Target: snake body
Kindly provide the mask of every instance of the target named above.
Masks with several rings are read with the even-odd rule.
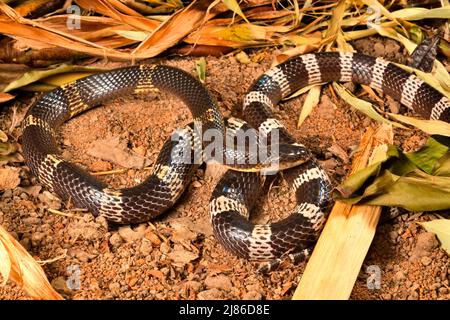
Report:
[[[256,261],[279,262],[280,257],[287,255],[294,261],[300,260],[309,254],[309,250],[317,240],[326,219],[326,213],[330,203],[330,183],[324,170],[318,165],[316,160],[312,160],[297,167],[284,171],[284,176],[296,195],[297,202],[295,208],[287,218],[272,224],[254,225],[249,221],[248,217],[264,179],[259,174],[228,171],[220,180],[213,193],[210,205],[211,219],[215,234],[220,243],[237,256]],[[273,115],[272,108],[278,104],[281,99],[308,85],[335,81],[346,82],[353,82],[370,86],[389,95],[425,118],[434,119],[450,122],[450,100],[439,92],[414,75],[383,59],[354,53],[327,52],[297,56],[271,69],[256,80],[244,98],[243,111],[243,119],[256,128],[269,127],[280,131],[281,142],[291,143],[296,141]]]
[[[326,210],[330,202],[330,184],[327,176],[308,151],[302,145],[298,144],[273,114],[272,109],[282,98],[307,85],[333,81],[350,81],[368,85],[393,97],[425,118],[438,119],[449,122],[450,116],[450,100],[415,76],[382,59],[354,53],[318,53],[304,55],[292,58],[265,73],[253,85],[244,99],[244,122],[235,121],[235,126],[247,124],[261,132],[270,139],[275,132],[279,133],[279,148],[282,153],[286,179],[295,191],[297,202],[294,211],[288,218],[270,225],[252,225],[247,218],[265,177],[258,173],[241,171],[259,171],[261,167],[249,161],[250,154],[233,154],[232,158],[246,157],[245,165],[230,167],[239,171],[229,170],[219,182],[213,193],[210,204],[211,219],[217,239],[236,255],[253,260],[272,260],[287,254],[302,255],[313,244],[320,232],[326,217]],[[204,130],[210,129],[225,132],[225,124],[214,100],[204,86],[189,74],[176,68],[160,65],[141,65],[93,75],[63,86],[42,96],[29,110],[23,123],[22,145],[26,163],[41,183],[64,199],[70,199],[75,206],[89,209],[93,214],[105,216],[108,220],[118,223],[133,223],[146,221],[162,213],[173,206],[186,188],[200,162],[196,162],[194,153],[191,163],[180,162],[178,156],[186,147],[194,150],[199,145],[204,148],[204,142],[199,139],[194,126],[187,126],[176,141],[170,139],[165,142],[151,174],[147,180],[135,187],[117,190],[112,189],[77,166],[65,160],[56,144],[57,131],[63,122],[109,99],[132,92],[141,93],[163,90],[176,95],[188,106],[194,119],[194,124],[201,124]],[[220,157],[231,151],[224,148],[217,151]]]

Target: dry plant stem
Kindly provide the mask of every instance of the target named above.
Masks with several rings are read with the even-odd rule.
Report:
[[[64,300],[53,288],[48,281],[42,268],[24,248],[19,242],[15,239],[4,229],[0,225],[0,257],[2,258],[0,262],[0,273],[1,277],[5,277],[10,279],[23,289],[28,294],[34,299],[59,300]]]
[[[382,207],[376,206],[354,205],[347,204],[337,201],[334,206],[323,231],[317,243],[298,286],[292,299],[299,300],[338,299],[342,300],[349,298],[358,275],[375,233]],[[355,156],[352,167],[352,173],[361,169],[372,163],[374,148],[393,143],[392,127],[383,124],[376,130],[369,128],[364,135],[360,144],[359,150]]]

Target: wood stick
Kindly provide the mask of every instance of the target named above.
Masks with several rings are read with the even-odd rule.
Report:
[[[334,206],[322,233],[306,267],[303,275],[293,296],[293,300],[320,299],[335,299],[343,300],[349,298],[358,275],[375,233],[381,211],[381,206],[352,205],[337,201]],[[388,125],[382,125],[376,130],[369,128],[363,136],[359,148],[352,165],[352,173],[357,171],[377,161],[381,150],[386,150],[387,144],[393,144],[393,137],[392,128]]]

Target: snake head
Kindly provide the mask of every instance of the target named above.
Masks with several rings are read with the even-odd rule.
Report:
[[[267,158],[267,165],[260,171],[266,175],[274,174],[279,171],[288,169],[299,165],[311,159],[312,155],[308,149],[303,145],[296,143],[293,144],[285,144],[273,145],[269,146],[270,150],[271,151],[267,153],[271,155]]]

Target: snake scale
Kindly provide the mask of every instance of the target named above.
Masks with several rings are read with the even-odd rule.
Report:
[[[126,224],[146,221],[171,208],[184,191],[201,162],[194,161],[195,153],[191,157],[192,163],[180,162],[178,156],[187,148],[206,147],[194,125],[188,126],[178,134],[178,140],[169,139],[165,142],[150,176],[142,183],[134,187],[116,190],[112,189],[77,166],[63,159],[56,143],[57,131],[63,122],[109,99],[132,92],[141,93],[163,90],[179,97],[189,108],[196,124],[206,129],[214,129],[225,134],[226,127],[233,126],[235,131],[240,128],[253,127],[270,140],[273,133],[278,133],[279,161],[287,164],[283,175],[295,193],[297,202],[294,211],[286,218],[273,224],[255,225],[249,222],[248,217],[266,177],[259,172],[262,167],[247,160],[243,166],[231,165],[214,190],[210,202],[210,216],[215,235],[219,242],[237,256],[256,261],[276,261],[287,255],[293,259],[303,258],[317,239],[324,224],[331,197],[331,186],[327,175],[307,149],[296,141],[275,117],[272,110],[281,99],[307,85],[334,81],[351,82],[367,85],[391,96],[424,118],[450,121],[450,100],[412,74],[383,59],[356,53],[327,52],[308,54],[294,57],[271,69],[256,80],[244,98],[242,121],[238,119],[224,121],[213,98],[202,84],[189,74],[178,69],[162,65],[141,65],[123,68],[89,76],[58,88],[42,96],[29,110],[23,123],[22,143],[25,162],[41,183],[64,199],[70,199],[75,206],[89,209],[93,214],[105,216],[109,221]],[[240,154],[235,151],[232,157],[250,157],[250,153]],[[232,152],[224,147],[218,151],[219,155]]]

